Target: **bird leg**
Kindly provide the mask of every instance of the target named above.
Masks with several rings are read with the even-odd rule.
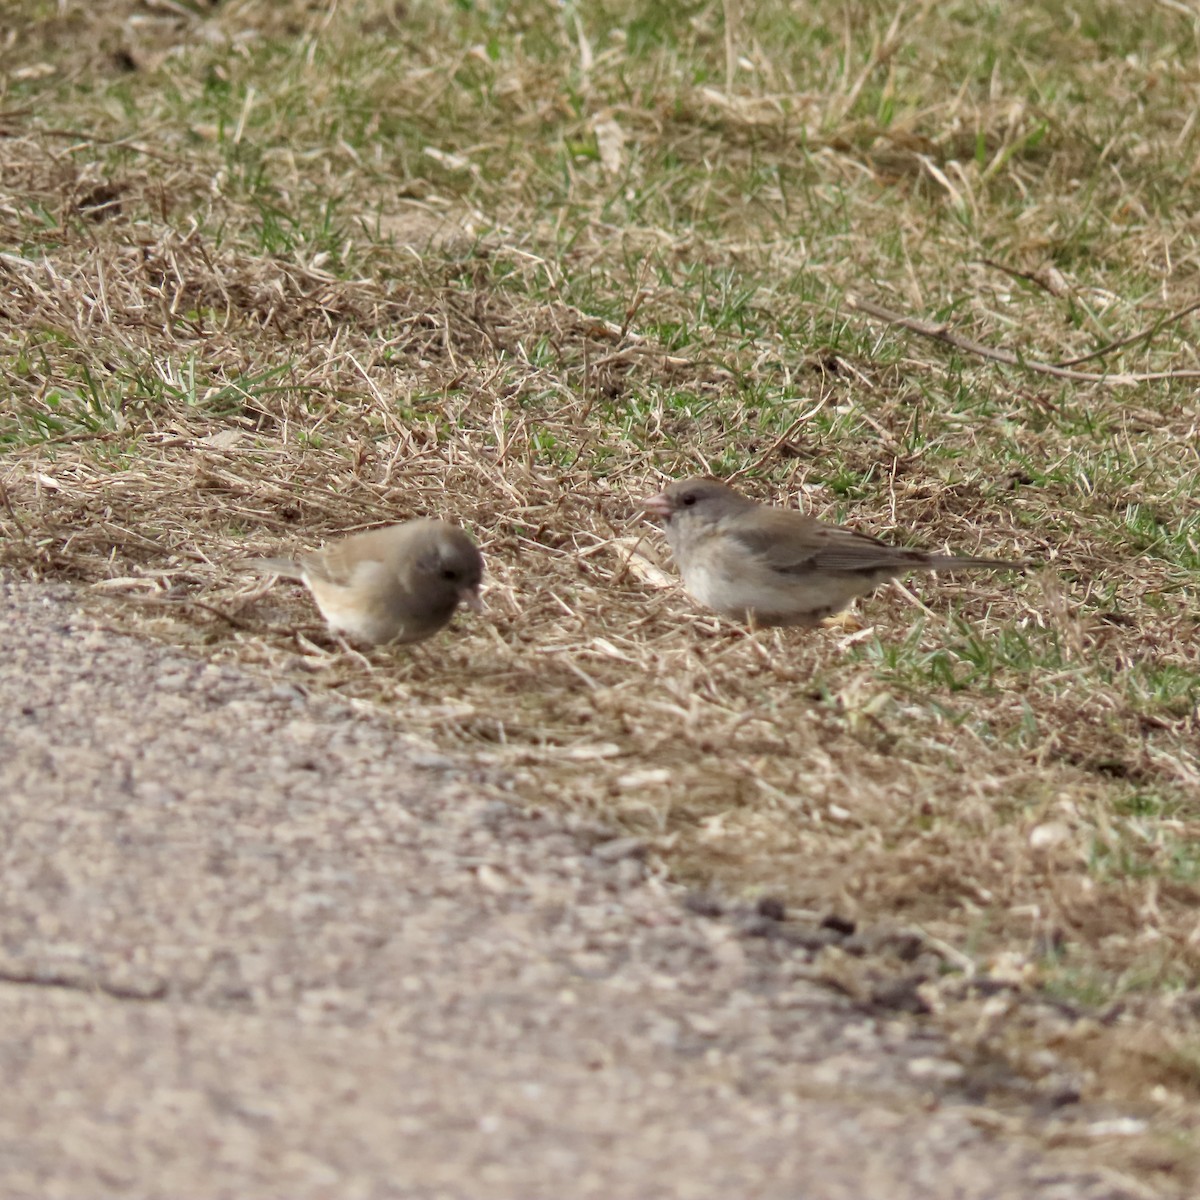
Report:
[[[341,651],[351,658],[356,660],[369,672],[373,671],[374,669],[370,661],[359,651],[353,647],[343,634],[339,632],[335,636],[336,642]]]

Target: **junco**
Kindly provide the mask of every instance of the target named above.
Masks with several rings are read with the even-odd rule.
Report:
[[[246,561],[245,566],[257,571],[301,580],[308,588],[332,632],[362,643],[415,642],[429,637],[449,623],[460,601],[477,611],[482,607],[478,591],[483,576],[483,559],[473,540],[460,528],[439,520],[419,519],[346,537],[296,559],[272,558]]]
[[[677,481],[644,502],[644,508],[659,518],[688,592],[699,602],[725,616],[762,626],[813,625],[889,579],[908,572],[983,567],[1015,570],[1027,564],[982,558],[932,554],[892,546],[845,527],[826,524],[796,511],[763,505],[710,478]]]

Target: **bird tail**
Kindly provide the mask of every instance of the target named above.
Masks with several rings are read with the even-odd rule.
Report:
[[[943,555],[932,554],[928,556],[926,565],[929,569],[938,571],[980,568],[1006,570],[1023,570],[1033,565],[1029,560],[1000,560],[982,557]]]
[[[304,575],[304,569],[297,560],[286,558],[259,558],[242,560],[239,565],[244,569],[254,571],[261,574],[274,575],[286,578],[302,579]]]

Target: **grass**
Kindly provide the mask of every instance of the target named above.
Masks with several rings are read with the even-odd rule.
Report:
[[[404,711],[407,724],[506,773],[529,802],[563,806],[643,835],[679,882],[732,895],[779,895],[796,909],[917,927],[972,965],[929,978],[934,1020],[964,1049],[1048,1078],[1047,1049],[1077,1073],[1086,1105],[1120,1103],[1151,1114],[1163,1143],[1132,1139],[1103,1153],[1186,1193],[1196,1182],[1200,1087],[1194,1070],[1200,690],[1194,590],[1200,561],[1196,385],[1200,247],[1194,220],[1200,141],[1197,26],[1174,6],[1101,4],[758,4],[733,19],[719,3],[593,7],[476,3],[87,4],[18,2],[0,81],[0,552],[11,567],[106,586],[98,595],[134,629]],[[944,578],[880,592],[858,609],[863,628],[745,636],[691,606],[635,503],[664,478],[704,472],[736,476],[745,490],[916,545],[1036,559],[1028,574]],[[235,568],[239,557],[314,545],[330,534],[425,512],[457,516],[488,553],[490,618],[463,620],[424,655],[379,652],[369,669],[326,650],[302,593],[263,590]],[[1145,383],[1066,381],[923,339],[854,310],[857,294],[1025,358],[1104,372],[1165,372]],[[1006,1026],[977,980],[1012,981]]]

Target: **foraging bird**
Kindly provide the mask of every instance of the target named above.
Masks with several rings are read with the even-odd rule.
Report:
[[[761,626],[814,625],[887,580],[911,571],[975,568],[1020,569],[1026,563],[928,553],[892,546],[846,527],[823,523],[802,513],[761,504],[710,478],[677,481],[644,502],[644,508],[662,520],[664,531],[688,593],[700,603],[729,618]]]
[[[418,519],[346,537],[296,559],[276,558],[249,560],[244,564],[255,571],[302,580],[333,633],[371,645],[388,642],[411,643],[430,637],[449,622],[460,602],[477,611],[483,607],[478,593],[483,573],[483,558],[471,538],[460,528],[438,520]]]

